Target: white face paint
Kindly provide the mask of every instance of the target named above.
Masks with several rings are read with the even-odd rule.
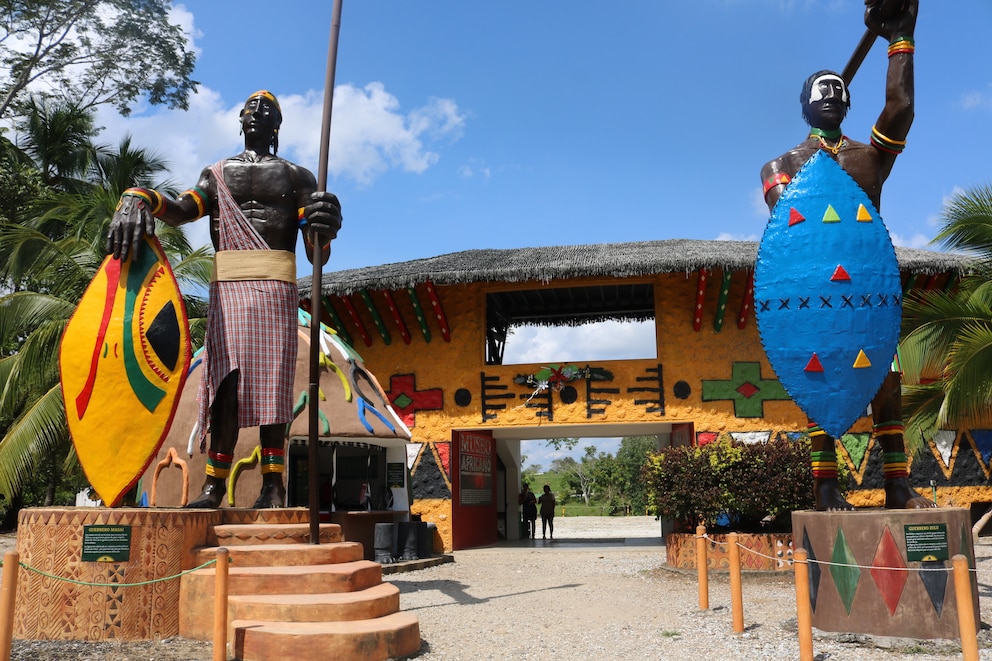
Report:
[[[812,103],[823,99],[824,95],[820,85],[825,84],[832,87],[839,87],[841,91],[841,99],[843,103],[848,104],[848,92],[846,86],[840,77],[832,74],[828,74],[819,77],[814,80],[811,89],[809,102]]]

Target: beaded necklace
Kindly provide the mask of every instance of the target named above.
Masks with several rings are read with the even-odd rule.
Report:
[[[808,138],[817,137],[821,148],[836,156],[839,152],[847,143],[847,137],[843,135],[840,129],[828,131],[817,128],[811,128]],[[831,146],[826,139],[837,140],[836,145]]]

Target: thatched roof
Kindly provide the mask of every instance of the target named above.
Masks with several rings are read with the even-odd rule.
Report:
[[[342,295],[364,290],[401,290],[430,281],[439,286],[483,282],[543,282],[584,277],[610,277],[621,278],[680,272],[691,273],[701,268],[728,270],[745,270],[754,268],[758,242],[673,239],[642,242],[504,249],[476,249],[404,262],[325,273],[322,280],[322,292],[326,295]],[[962,255],[898,247],[895,252],[902,272],[924,275],[969,271],[969,260]],[[301,298],[310,298],[311,280],[308,276],[298,281]]]

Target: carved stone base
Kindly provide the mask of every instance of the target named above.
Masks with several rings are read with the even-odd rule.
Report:
[[[282,523],[308,522],[306,509],[251,510],[228,508],[216,510],[187,510],[183,509],[50,507],[23,509],[18,515],[17,548],[20,562],[33,569],[19,569],[14,619],[14,638],[41,640],[144,640],[174,636],[179,633],[180,578],[153,583],[197,566],[196,548],[205,545],[212,527],[222,523],[245,523],[260,520]],[[86,531],[95,532],[86,526],[123,527],[130,538],[126,560],[91,560],[84,547]]]
[[[812,625],[823,631],[861,633],[879,636],[921,639],[956,639],[960,636],[950,558],[958,554],[967,556],[971,568],[976,567],[969,510],[961,508],[940,508],[928,510],[896,510],[876,509],[847,512],[794,512],[792,518],[796,548],[804,548],[809,552]],[[974,613],[979,613],[976,579],[972,573]]]

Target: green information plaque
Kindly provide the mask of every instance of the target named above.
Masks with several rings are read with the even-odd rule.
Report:
[[[933,523],[931,524],[918,524],[904,525],[907,561],[911,562],[934,561],[945,561],[949,559],[947,523]]]
[[[131,538],[131,525],[84,525],[81,560],[85,562],[129,562],[129,553]]]
[[[395,487],[402,488],[405,483],[406,465],[400,462],[401,463],[387,463],[387,485],[390,487]]]

